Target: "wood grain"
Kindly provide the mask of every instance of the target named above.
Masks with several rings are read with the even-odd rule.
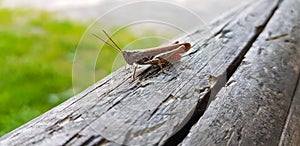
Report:
[[[281,4],[281,0],[261,0],[247,4],[219,19],[205,28],[201,28],[180,38],[181,42],[189,41],[192,45],[191,50],[184,56],[181,61],[164,67],[170,74],[164,74],[158,67],[152,66],[139,68],[137,79],[132,84],[129,80],[133,71],[121,69],[113,73],[84,91],[22,126],[0,138],[0,145],[178,145],[195,145],[278,144],[280,137],[284,140],[287,134],[282,134],[299,73],[299,15],[299,1],[293,0],[286,0]],[[291,118],[295,112],[291,109],[289,113]],[[287,120],[292,123],[286,125],[294,125],[294,120]],[[284,131],[290,131],[286,127]]]
[[[297,93],[292,101],[294,92],[299,76],[300,58],[300,22],[300,13],[299,9],[300,5],[299,1],[295,0],[285,0],[276,11],[265,28],[253,44],[243,60],[241,64],[230,79],[232,83],[226,87],[223,87],[216,97],[211,103],[200,120],[196,123],[182,143],[182,145],[231,145],[279,145],[281,136],[282,144],[289,145],[300,145],[295,141],[299,140],[299,129],[295,128],[299,123],[299,113],[296,109],[298,104]],[[287,116],[288,122],[282,135]],[[290,115],[288,116],[290,104],[292,104],[290,111]]]
[[[285,126],[283,131],[281,137],[279,144],[281,146],[299,146],[300,144],[300,83],[298,78],[298,83],[297,88],[294,95],[291,107],[290,108],[289,114],[287,118]]]

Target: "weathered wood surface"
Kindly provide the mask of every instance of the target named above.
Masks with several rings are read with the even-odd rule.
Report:
[[[192,43],[192,49],[183,58],[180,62],[165,67],[170,73],[165,75],[156,67],[146,67],[139,69],[139,77],[135,82],[130,83],[131,70],[118,70],[89,88],[60,105],[4,136],[0,138],[0,145],[125,145],[175,145],[181,143],[181,145],[213,145],[258,144],[278,144],[281,136],[282,144],[287,144],[291,141],[284,141],[289,138],[296,142],[297,138],[289,136],[289,131],[299,132],[299,130],[289,129],[289,125],[297,125],[297,111],[292,109],[297,105],[291,106],[292,99],[299,73],[299,24],[299,0],[287,0],[282,2],[278,0],[261,0],[249,5],[244,6],[212,24],[209,29],[198,30],[180,39],[180,41],[187,41]],[[285,121],[288,117],[288,122],[284,129]],[[222,88],[229,79],[226,87]]]
[[[300,60],[300,2],[295,0],[287,0],[282,2],[262,32],[253,44],[240,65],[229,81],[235,81],[230,85],[224,88],[217,94],[216,98],[210,105],[201,118],[190,131],[189,136],[185,138],[182,144],[187,146],[200,144],[219,145],[279,145],[281,136],[284,145],[300,145],[296,142],[300,140],[299,133],[299,123],[300,118],[297,109],[299,105],[299,93],[296,94],[293,100],[293,94],[296,87],[299,74]],[[282,134],[291,103],[293,101],[290,112],[283,136]]]
[[[298,83],[296,91],[294,95],[292,104],[290,108],[289,114],[286,121],[286,124],[282,133],[279,145],[282,146],[293,146],[300,145],[300,83],[298,80]]]

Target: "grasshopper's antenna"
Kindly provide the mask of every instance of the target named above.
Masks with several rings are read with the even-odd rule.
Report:
[[[105,30],[102,30],[104,33],[111,41],[119,50],[122,50],[112,39],[108,34],[108,32],[107,34]]]
[[[103,39],[97,35],[93,33],[90,33],[100,40],[106,44],[119,51],[119,52],[123,52],[122,51],[119,47],[116,47],[110,44]]]

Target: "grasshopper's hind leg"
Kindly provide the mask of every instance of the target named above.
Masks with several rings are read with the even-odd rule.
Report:
[[[170,73],[163,68],[163,64],[159,58],[158,61],[158,65],[164,74],[168,74]]]

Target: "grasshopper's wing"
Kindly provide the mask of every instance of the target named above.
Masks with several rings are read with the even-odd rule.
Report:
[[[144,56],[154,56],[152,57],[168,52],[173,51],[178,49],[179,47],[184,46],[184,49],[179,49],[183,52],[187,52],[191,47],[191,44],[189,43],[184,43],[174,42],[176,43],[167,46],[161,47],[162,46],[153,48],[138,50],[142,52],[143,52]]]
[[[185,52],[185,47],[186,46],[182,45],[177,48],[171,51],[170,51],[163,53],[162,53],[158,55],[153,58],[153,61],[158,60],[159,60],[159,62],[164,64],[165,63],[170,63],[178,61],[182,58],[182,55],[181,54]]]
[[[166,63],[171,63],[179,61],[182,57],[182,55],[180,53],[176,52],[169,52],[171,53],[167,54],[164,56],[158,57],[161,58],[164,60],[165,60]]]

